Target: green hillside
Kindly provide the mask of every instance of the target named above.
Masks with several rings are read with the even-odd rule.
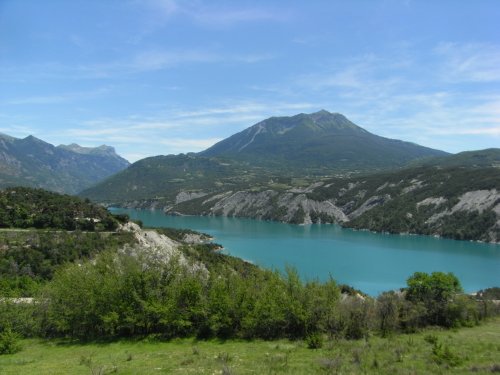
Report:
[[[325,185],[316,189],[308,195],[311,199],[320,200],[331,199],[351,218],[342,225],[349,227],[394,233],[414,233],[440,236],[464,240],[500,241],[500,168],[430,167],[416,167],[393,172],[353,178],[345,182],[338,180],[326,181]]]
[[[468,151],[442,157],[432,157],[417,161],[413,165],[450,167],[500,167],[500,148],[489,148],[491,149]]]
[[[114,230],[117,226],[117,221],[106,209],[76,197],[50,192],[45,190],[22,187],[15,187],[0,190],[0,228],[27,228],[73,230],[80,229],[93,231],[106,230]]]
[[[279,181],[280,177],[275,177],[272,172],[265,169],[251,166],[245,163],[198,156],[194,154],[181,154],[179,155],[158,156],[143,159],[133,164],[125,170],[111,177],[97,185],[81,192],[80,196],[89,198],[99,202],[120,204],[124,202],[145,201],[154,201],[163,204],[175,204],[178,193],[183,192],[194,196],[248,187],[266,185],[267,181],[273,179]]]

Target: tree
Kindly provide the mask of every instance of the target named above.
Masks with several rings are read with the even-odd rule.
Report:
[[[416,303],[423,303],[427,310],[426,318],[429,324],[444,325],[449,325],[449,321],[446,317],[446,310],[449,303],[451,302],[455,295],[463,291],[460,282],[456,276],[452,273],[434,272],[430,275],[423,272],[415,272],[407,281],[406,298],[410,301]]]

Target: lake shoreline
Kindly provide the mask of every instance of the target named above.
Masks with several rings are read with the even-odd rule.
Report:
[[[388,290],[396,290],[404,286],[407,278],[416,271],[429,272],[439,271],[452,272],[462,281],[466,292],[472,292],[494,286],[500,285],[500,276],[497,271],[500,267],[500,246],[493,244],[454,240],[414,234],[405,235],[372,233],[371,231],[343,228],[337,224],[319,225],[297,225],[243,218],[204,216],[168,216],[159,210],[111,209],[115,212],[128,214],[133,219],[138,219],[148,226],[180,228],[187,228],[208,234],[224,247],[223,253],[244,259],[262,267],[284,270],[287,265],[296,268],[303,279],[308,280],[320,279],[325,280],[331,275],[338,283],[351,285],[373,296]]]

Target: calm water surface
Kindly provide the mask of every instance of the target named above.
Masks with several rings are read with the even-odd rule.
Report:
[[[349,284],[371,295],[404,286],[407,278],[415,271],[431,272],[436,271],[452,272],[459,277],[465,290],[469,292],[493,286],[500,286],[500,245],[496,245],[440,239],[426,236],[419,236],[376,234],[365,231],[355,231],[334,225],[311,225],[301,226],[255,220],[219,217],[193,217],[167,216],[161,211],[125,209],[112,209],[113,212],[127,213],[132,219],[141,219],[146,226],[185,228],[207,233],[214,237],[216,242],[223,245],[226,253],[239,257],[265,267],[272,267],[283,269],[287,264],[296,267],[303,278],[324,280],[331,275],[337,282]]]

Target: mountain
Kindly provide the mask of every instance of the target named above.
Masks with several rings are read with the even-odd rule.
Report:
[[[461,152],[454,155],[448,155],[444,157],[432,157],[418,160],[413,163],[416,166],[429,166],[452,167],[500,167],[500,148],[491,148],[489,149]]]
[[[127,167],[130,163],[116,154],[114,148],[105,145],[94,148],[87,148],[74,144],[66,146],[62,145],[56,147],[31,135],[23,139],[19,139],[0,133],[0,187],[13,186],[17,185],[43,188],[54,191],[74,194],[94,184]]]
[[[263,121],[218,143],[206,150],[197,154],[158,156],[140,160],[122,172],[85,191],[81,195],[100,202],[137,205],[139,201],[146,205],[157,204],[168,206],[192,197],[249,188],[257,190],[291,185],[293,179],[300,179],[302,183],[321,176],[339,174],[345,175],[360,172],[370,172],[404,166],[405,162],[431,156],[441,156],[447,153],[406,142],[384,138],[370,133],[354,124],[340,114],[333,114],[323,110],[312,114],[300,114],[290,117],[274,117]]]
[[[327,174],[333,171],[368,171],[394,168],[403,166],[412,160],[432,156],[445,156],[445,152],[428,148],[411,143],[377,136],[356,125],[340,114],[322,110],[311,114],[300,114],[290,117],[271,117],[223,140],[199,154],[201,156],[222,158],[250,163],[251,165],[310,174]]]

